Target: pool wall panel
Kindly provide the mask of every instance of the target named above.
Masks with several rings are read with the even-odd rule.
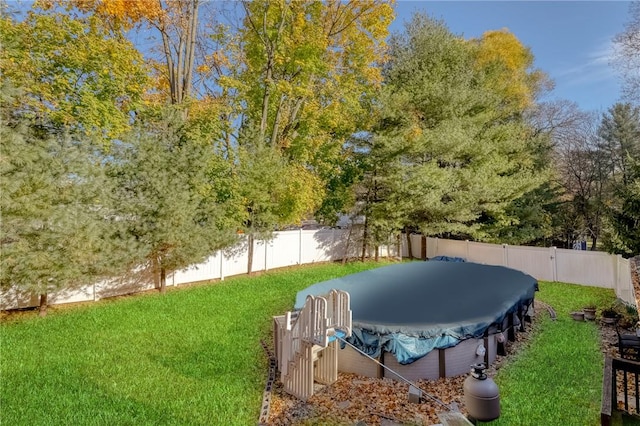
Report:
[[[484,339],[469,339],[459,343],[456,347],[445,349],[445,369],[447,377],[456,376],[468,373],[471,365],[484,362],[484,356],[480,356],[476,355],[477,348]]]
[[[380,366],[370,359],[362,355],[352,348],[347,345],[345,348],[340,350],[338,356],[338,370],[342,372],[352,373],[368,377],[378,377],[379,375]]]
[[[393,354],[387,352],[384,357],[384,361],[385,365],[405,378],[412,381],[420,379],[428,379],[435,380],[439,378],[439,350],[435,349],[422,358],[408,365],[403,365],[398,362]],[[384,373],[384,377],[395,379],[399,379],[395,374],[385,369]]]
[[[412,381],[421,379],[436,380],[440,377],[440,350],[444,353],[445,366],[444,368],[446,377],[462,375],[469,373],[471,365],[485,362],[485,357],[476,355],[476,351],[479,344],[484,342],[484,339],[468,339],[454,347],[441,350],[435,349],[422,358],[410,364],[404,365],[400,364],[392,353],[385,353],[383,358],[385,366],[392,370],[383,369],[383,378],[400,379],[394,372],[406,379]],[[377,366],[374,362],[361,355],[348,346],[339,352],[339,360],[338,365],[339,371],[352,373],[368,377],[379,377],[379,371],[381,367]],[[496,336],[489,336],[485,347],[488,354],[488,362],[490,366],[496,360],[497,344]]]

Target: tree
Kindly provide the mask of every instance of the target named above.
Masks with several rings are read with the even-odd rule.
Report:
[[[603,116],[598,131],[601,141],[601,149],[608,160],[607,171],[611,178],[618,183],[625,185],[629,184],[633,177],[633,173],[630,170],[629,159],[640,158],[640,107],[635,107],[628,103],[617,103],[610,108]]]
[[[119,34],[108,29],[95,17],[74,17],[58,13],[48,14],[29,12],[25,20],[21,22],[14,22],[9,14],[0,17],[0,39],[4,47],[0,52],[0,59],[4,78],[23,90],[22,95],[11,100],[14,114],[33,117],[54,126],[72,128],[77,132],[104,137],[114,137],[127,129],[130,121],[130,115],[140,106],[142,94],[146,88],[147,72],[140,54],[131,44]]]
[[[258,126],[261,137],[273,146],[288,150],[299,158],[311,155],[321,143],[328,143],[327,133],[332,132],[334,137],[343,138],[358,129],[367,112],[366,99],[381,82],[378,64],[383,58],[387,28],[391,20],[393,12],[389,5],[379,1],[322,2],[310,1],[284,2],[255,1],[243,3],[245,11],[245,25],[241,34],[244,57],[243,71],[236,82],[246,103],[246,118]],[[313,144],[311,139],[321,139]]]
[[[244,26],[240,33],[238,50],[243,52],[239,74],[224,81],[227,86],[236,90],[242,106],[242,125],[256,129],[263,143],[281,151],[296,171],[308,170],[316,177],[310,180],[306,173],[289,176],[301,190],[300,200],[316,201],[314,194],[323,193],[341,167],[344,158],[343,144],[358,130],[362,129],[370,118],[369,114],[372,97],[381,82],[379,64],[383,58],[387,31],[393,12],[388,4],[377,1],[325,2],[308,1],[286,2],[255,1],[243,3],[245,12]],[[309,204],[305,210],[310,213],[317,208],[318,204]],[[308,183],[317,184],[311,188]]]
[[[564,189],[563,217],[565,222],[563,227],[567,247],[572,247],[574,241],[591,238],[591,250],[596,250],[598,239],[601,233],[608,183],[608,174],[606,170],[606,159],[598,144],[597,134],[594,125],[594,114],[583,113],[581,122],[574,122],[570,129],[566,129],[560,134],[556,135],[555,165],[559,178]]]
[[[547,177],[537,169],[530,129],[523,119],[522,101],[512,102],[510,92],[495,86],[492,70],[477,64],[482,51],[476,43],[466,42],[455,36],[441,23],[416,14],[407,26],[405,35],[395,37],[391,43],[390,61],[385,73],[386,80],[381,117],[371,155],[381,166],[377,172],[376,185],[384,184],[389,197],[380,206],[385,212],[393,210],[427,235],[445,235],[491,241],[496,237],[496,230],[510,226],[514,219],[508,215],[513,202],[542,184]],[[536,88],[533,84],[529,89],[532,94]]]
[[[608,201],[608,217],[607,223],[609,227],[606,237],[605,244],[608,250],[618,253],[627,254],[638,254],[638,189],[640,178],[638,163],[640,156],[640,107],[635,107],[628,103],[616,103],[603,115],[598,132],[601,140],[600,149],[605,159],[605,170],[608,181],[608,186],[613,195]]]
[[[2,236],[0,240],[0,283],[3,288],[15,288],[40,295],[40,315],[46,315],[49,293],[88,283],[113,271],[114,262],[106,238],[109,224],[105,216],[104,201],[108,198],[105,193],[104,177],[95,145],[72,134],[52,133],[47,129],[23,119],[9,126],[4,113],[0,128],[2,143],[0,155],[0,209],[2,213]]]
[[[630,19],[625,26],[625,30],[615,36],[614,40],[617,50],[614,64],[621,73],[625,84],[623,87],[623,93],[628,100],[637,104],[640,102],[640,3],[636,1],[630,3],[629,7]]]
[[[246,130],[241,136],[242,143],[238,151],[238,163],[234,168],[236,190],[234,191],[241,204],[241,210],[239,216],[242,222],[240,228],[246,239],[248,251],[248,274],[252,273],[254,241],[258,238],[268,240],[277,229],[295,222],[309,213],[307,205],[317,205],[322,193],[310,194],[315,200],[303,200],[300,194],[307,194],[306,186],[317,187],[314,175],[287,161],[279,150],[264,144],[258,135],[259,131],[250,132]],[[294,180],[290,176],[298,176]]]
[[[545,74],[538,70],[533,69],[534,56],[514,35],[505,29],[498,31],[486,31],[481,38],[472,41],[478,45],[475,54],[475,65],[478,70],[485,74],[484,78],[485,84],[489,85],[492,92],[498,93],[499,102],[496,107],[508,113],[521,112],[532,107],[537,96],[547,82],[547,78]]]
[[[146,70],[137,51],[126,41],[94,19],[56,14],[47,15],[29,12],[24,21],[15,22],[8,13],[0,18],[0,36],[3,46],[0,57],[4,80],[3,94],[7,95],[14,88],[17,93],[2,98],[2,205],[3,219],[2,258],[2,285],[40,293],[41,315],[46,314],[49,293],[66,289],[113,273],[126,254],[114,249],[108,237],[110,228],[107,183],[103,174],[103,154],[109,145],[109,139],[128,129],[130,116],[139,104],[146,80]]]
[[[57,0],[42,0],[37,4],[46,10],[55,8],[58,3],[69,11],[76,7],[81,13],[90,13],[93,19],[106,23],[117,32],[128,30],[137,25],[143,24],[156,29],[160,34],[162,42],[162,50],[165,69],[161,74],[164,78],[169,90],[169,99],[172,104],[181,104],[191,96],[193,85],[193,75],[195,70],[196,46],[196,41],[199,28],[199,0],[174,0],[170,1],[154,0],[143,0],[132,2],[121,0],[75,0],[66,2]],[[165,84],[161,84],[156,89],[161,89]]]
[[[636,158],[634,159],[629,159],[631,168],[634,174],[634,177],[627,186],[620,186],[616,188],[616,196],[619,202],[613,205],[610,210],[610,215],[608,219],[609,231],[605,245],[609,251],[626,255],[630,257],[640,255],[640,161]]]
[[[214,251],[234,241],[234,234],[226,220],[230,202],[229,166],[216,155],[210,145],[205,141],[190,138],[184,131],[183,121],[175,111],[165,111],[163,115],[140,124],[115,147],[109,166],[109,174],[117,183],[115,198],[121,203],[115,213],[119,218],[120,229],[115,238],[136,243],[141,254],[139,265],[154,273],[159,290],[165,292],[167,273],[201,261]]]

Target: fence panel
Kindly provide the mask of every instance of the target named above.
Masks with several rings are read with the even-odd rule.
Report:
[[[460,257],[466,259],[469,257],[468,246],[468,242],[466,241],[451,240],[436,238],[427,238],[427,257],[430,258],[438,256]],[[430,243],[435,244],[435,251],[429,250]]]
[[[272,247],[270,247],[270,251],[273,255],[269,264],[269,268],[277,268],[295,265],[300,263],[300,230],[293,231],[276,232],[272,241]]]
[[[506,252],[507,266],[513,269],[519,270],[530,275],[539,280],[550,281],[555,281],[553,263],[555,248],[547,248],[520,246],[505,246]]]
[[[182,270],[176,271],[172,274],[171,279],[172,285],[178,285],[182,284],[222,278],[220,276],[222,255],[220,250],[213,255],[210,256],[201,263],[196,265],[192,265],[189,267]]]
[[[468,242],[467,246],[468,248],[468,255],[467,259],[472,262],[491,265],[506,266],[506,247],[502,245],[473,242]]]
[[[0,290],[0,309],[5,310],[26,308],[39,305],[38,295],[32,292],[22,291],[15,287]]]
[[[615,288],[615,275],[614,271],[615,261],[615,256],[603,252],[572,250],[566,249],[556,249],[556,280],[561,282],[574,283],[579,283],[583,285],[596,286],[606,288]]]
[[[94,284],[94,298],[89,298],[85,300],[94,300],[134,293],[142,291],[154,289],[156,285],[154,281],[154,277],[147,271],[141,269],[130,275],[101,281]],[[57,303],[68,303],[71,301],[66,299]]]
[[[85,285],[68,289],[62,289],[48,293],[48,304],[68,303],[83,302],[97,299],[95,292],[96,287],[92,284]]]
[[[224,263],[222,264],[221,275],[221,280],[228,276],[244,274],[248,273],[248,251],[247,238],[243,237],[240,243],[235,246],[222,250],[222,253],[224,257]]]
[[[616,261],[615,274],[616,272],[615,289],[616,295],[628,303],[636,305],[636,297],[632,279],[631,276],[631,261],[627,259],[623,259],[620,255],[615,256]]]
[[[301,242],[300,246],[301,248],[301,264],[329,261],[332,260],[332,255],[335,250],[336,242],[335,240],[336,234],[333,229],[325,229],[321,230],[305,230],[300,232]]]
[[[422,249],[423,235],[419,234],[411,234],[410,236],[412,251],[412,257],[416,259],[422,259]],[[429,254],[428,250],[427,250],[426,257],[429,258]],[[427,249],[429,248],[429,245],[427,241]]]

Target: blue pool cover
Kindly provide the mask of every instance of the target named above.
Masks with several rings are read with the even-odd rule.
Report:
[[[408,364],[424,356],[434,349],[453,347],[464,339],[481,337],[492,325],[501,324],[508,314],[525,309],[533,301],[538,282],[531,276],[510,268],[470,263],[428,261],[401,263],[366,271],[315,284],[297,294],[295,308],[302,309],[307,295],[325,295],[332,289],[341,289],[350,293],[353,318],[353,335],[347,340],[370,356],[377,357],[382,349],[394,354],[401,364]]]

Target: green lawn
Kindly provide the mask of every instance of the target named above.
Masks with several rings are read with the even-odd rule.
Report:
[[[346,265],[330,264],[302,267],[288,271],[273,272],[252,278],[232,278],[216,284],[171,291],[164,295],[154,294],[103,302],[75,309],[53,310],[47,318],[32,317],[4,323],[0,326],[0,422],[4,425],[249,425],[257,423],[268,362],[259,341],[271,335],[272,315],[282,314],[293,306],[296,292],[313,283],[380,266],[374,263],[351,263]]]
[[[313,283],[379,266],[374,263],[351,263],[346,265],[328,264],[302,267],[253,277],[232,278],[220,283],[170,291],[165,295],[153,294],[101,302],[72,309],[54,309],[46,319],[30,315],[0,324],[0,423],[10,425],[212,425],[256,425],[268,363],[259,342],[271,336],[271,317],[292,308],[296,292]],[[541,283],[537,298],[556,308],[558,321],[545,318],[538,322],[529,345],[509,364],[501,369],[497,379],[501,391],[502,417],[492,425],[597,425],[599,417],[602,368],[597,329],[594,323],[572,321],[568,313],[591,303],[606,304],[614,298],[612,290],[553,283]]]
[[[568,314],[592,303],[604,307],[616,298],[612,290],[559,283],[541,282],[536,298],[549,304],[556,310],[558,320],[552,321],[547,314],[535,326],[536,330],[526,349],[520,352],[514,360],[500,370],[496,378],[501,394],[501,418],[489,424],[493,425],[530,425],[587,426],[600,424],[600,412],[603,366],[598,329],[594,322],[576,322]]]

